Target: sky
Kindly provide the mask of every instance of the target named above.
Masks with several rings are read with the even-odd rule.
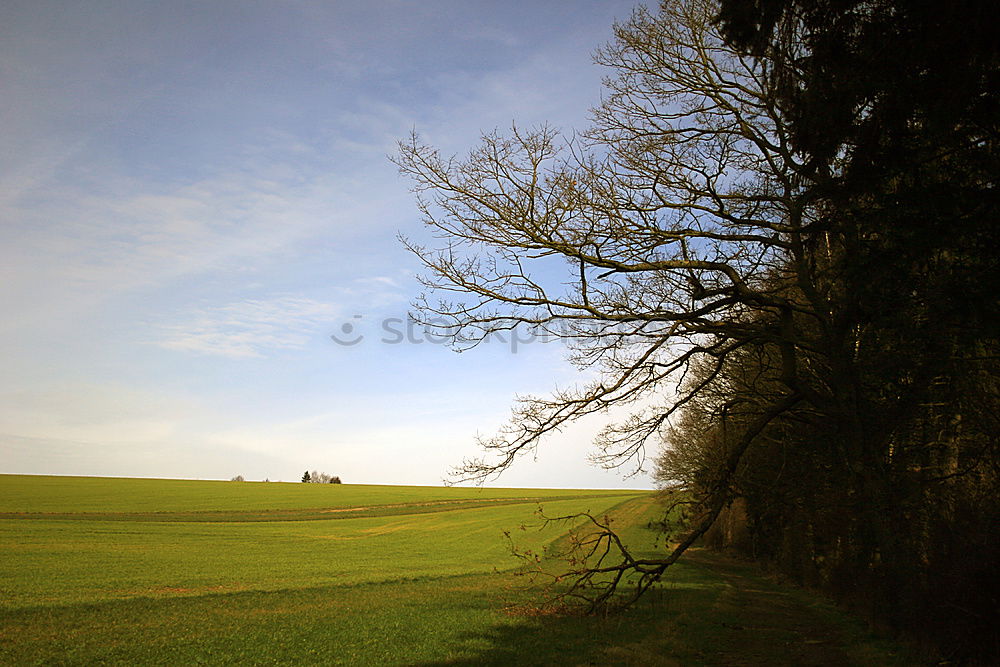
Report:
[[[0,424],[0,472],[216,479],[297,480],[306,469],[338,474],[346,483],[438,485],[463,458],[479,455],[474,438],[489,435],[506,421],[515,395],[547,393],[582,381],[559,343],[514,345],[498,340],[458,355],[436,337],[406,324],[421,267],[396,238],[426,236],[408,184],[387,158],[412,130],[446,153],[467,153],[484,131],[547,123],[567,131],[588,125],[588,109],[600,102],[602,70],[591,61],[593,50],[610,40],[613,20],[628,18],[635,3],[615,0],[477,1],[101,1],[6,0],[0,4]],[[650,478],[597,469],[586,460],[599,422],[591,421],[552,437],[491,485],[648,489]]]

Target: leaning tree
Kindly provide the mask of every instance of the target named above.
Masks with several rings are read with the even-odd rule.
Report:
[[[843,250],[824,228],[820,192],[836,166],[804,160],[791,149],[772,67],[727,45],[712,21],[719,11],[711,0],[665,3],[655,15],[640,6],[629,20],[615,26],[615,41],[596,53],[596,62],[610,68],[605,99],[593,112],[592,127],[569,137],[549,127],[489,134],[464,158],[445,156],[415,135],[400,143],[396,164],[413,181],[421,214],[439,242],[428,246],[403,239],[427,269],[417,318],[450,333],[456,346],[473,346],[492,334],[524,326],[567,342],[572,362],[597,373],[593,382],[549,396],[520,399],[506,428],[480,443],[485,453],[454,470],[458,480],[483,480],[500,473],[547,435],[582,417],[612,409],[628,416],[609,424],[597,435],[595,458],[606,467],[641,466],[647,446],[659,440],[679,411],[715,387],[724,369],[747,350],[767,350],[778,381],[740,402],[739,436],[730,439],[697,497],[697,521],[671,552],[658,559],[635,559],[602,521],[586,546],[597,557],[579,570],[571,591],[593,604],[606,603],[629,575],[635,575],[637,597],[709,528],[733,495],[733,478],[748,447],[761,432],[803,403],[831,413],[842,408],[834,383],[847,362],[852,331],[832,319],[838,294],[837,266]],[[794,60],[787,60],[785,77],[795,77]]]

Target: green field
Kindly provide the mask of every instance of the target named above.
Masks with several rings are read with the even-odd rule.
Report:
[[[661,510],[648,492],[367,486],[19,476],[0,475],[0,664],[195,664],[199,663],[414,664],[715,664],[720,650],[745,656],[742,664],[768,664],[777,640],[807,650],[799,664],[826,664],[831,655],[845,664],[896,664],[891,651],[873,642],[856,623],[802,592],[778,587],[735,565],[701,554],[634,610],[606,618],[557,617],[527,613],[540,594],[510,572],[517,565],[502,534],[513,529],[519,547],[540,550],[563,535],[568,526],[515,530],[534,521],[540,503],[548,516],[586,510],[614,515],[625,537],[640,552],[650,551],[657,535],[644,527]],[[747,632],[747,613],[756,618],[777,613],[774,628]],[[747,662],[758,649],[760,662]]]

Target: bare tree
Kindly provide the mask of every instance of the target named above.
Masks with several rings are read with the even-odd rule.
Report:
[[[314,471],[304,473],[301,481],[309,483],[326,484],[330,483],[339,484],[341,483],[340,478],[321,471],[313,470]]]
[[[443,243],[434,248],[403,240],[427,268],[424,284],[444,299],[420,298],[418,318],[451,334],[457,347],[474,346],[492,334],[526,326],[567,341],[575,365],[598,371],[598,379],[583,387],[519,400],[508,426],[480,443],[487,455],[466,461],[454,471],[457,480],[485,480],[500,473],[547,435],[584,416],[624,407],[630,416],[606,426],[597,438],[594,460],[607,467],[642,467],[647,444],[660,438],[674,414],[714,382],[729,359],[746,346],[771,346],[780,365],[781,391],[760,396],[701,501],[702,517],[668,557],[652,561],[635,560],[601,521],[593,571],[614,575],[608,580],[580,579],[585,586],[597,586],[590,600],[605,603],[625,572],[639,573],[638,595],[707,530],[730,497],[731,479],[746,448],[769,423],[802,401],[824,402],[824,388],[803,381],[796,365],[822,347],[828,324],[830,282],[816,254],[819,214],[810,207],[823,170],[801,162],[788,146],[782,114],[771,92],[775,74],[726,45],[713,25],[716,3],[706,0],[663,4],[657,16],[640,7],[628,22],[615,26],[615,42],[597,52],[596,61],[612,69],[603,103],[593,111],[593,126],[583,134],[566,136],[549,127],[488,134],[466,158],[446,157],[414,135],[400,144],[396,164],[413,181],[423,219]],[[705,369],[696,383],[683,381],[694,363]]]

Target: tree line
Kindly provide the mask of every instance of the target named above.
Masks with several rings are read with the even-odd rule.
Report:
[[[446,298],[421,297],[419,318],[450,333],[460,349],[516,327],[529,327],[566,340],[572,362],[597,374],[589,385],[519,400],[506,428],[480,441],[485,454],[456,468],[455,478],[483,480],[501,473],[548,434],[587,414],[623,414],[596,437],[595,462],[640,470],[651,457],[657,481],[688,508],[689,522],[661,559],[635,560],[601,523],[597,554],[578,575],[572,591],[595,605],[610,603],[633,581],[628,600],[639,596],[700,538],[728,543],[806,583],[825,588],[884,623],[927,639],[955,658],[1000,659],[994,628],[1000,593],[994,571],[1000,559],[1000,398],[997,192],[1000,49],[987,2],[827,0],[687,0],[661,3],[656,13],[641,7],[614,28],[615,40],[595,54],[607,69],[606,90],[587,130],[567,137],[551,127],[491,132],[464,158],[444,156],[415,135],[400,143],[396,164],[413,181],[423,219],[443,242],[435,248],[405,241],[426,267],[425,286]]]
[[[342,482],[339,476],[330,475],[324,472],[315,471],[305,471],[301,479],[301,483],[341,484]]]
[[[342,482],[339,476],[330,475],[324,472],[314,471],[305,471],[300,482],[307,483],[322,483],[341,484]],[[245,482],[245,477],[240,474],[231,478],[230,481],[239,482]],[[269,482],[269,479],[265,479],[264,482]]]

